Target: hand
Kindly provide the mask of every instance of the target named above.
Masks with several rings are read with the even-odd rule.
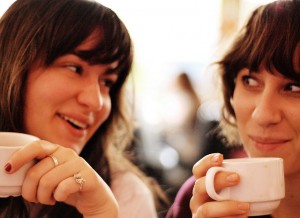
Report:
[[[193,191],[193,195],[190,201],[190,208],[192,212],[194,218],[225,217],[246,218],[249,210],[249,203],[240,202],[234,201],[215,201],[211,199],[208,195],[206,191],[205,182],[205,175],[207,171],[210,167],[217,166],[221,166],[223,160],[223,156],[217,153],[215,154],[210,154],[204,157],[194,165],[193,170],[193,174],[196,180]],[[239,183],[239,178],[238,174],[229,172],[219,172],[215,177],[215,187],[216,191],[220,191],[222,188],[233,186]]]
[[[118,217],[118,206],[113,194],[108,186],[92,167],[72,149],[50,143],[50,142],[40,140],[25,146],[13,154],[9,161],[10,169],[9,173],[13,173],[26,163],[34,159],[39,160],[27,173],[22,188],[22,195],[27,201],[50,205],[54,205],[56,201],[64,202],[75,207],[85,217]],[[75,174],[79,175],[79,179],[83,183],[81,184],[75,181]]]

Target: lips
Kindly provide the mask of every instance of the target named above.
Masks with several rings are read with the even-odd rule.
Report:
[[[88,128],[88,124],[86,123],[82,123],[84,122],[79,121],[74,118],[67,116],[68,115],[59,114],[60,117],[66,121],[71,125],[77,129],[81,129],[83,130]]]
[[[251,140],[255,141],[256,143],[263,144],[281,144],[285,143],[289,141],[288,139],[274,138],[263,137],[249,136]]]
[[[253,141],[256,148],[260,150],[268,151],[273,150],[279,147],[284,145],[290,141],[290,140],[285,138],[281,138],[263,137],[253,136],[249,136],[249,138]]]

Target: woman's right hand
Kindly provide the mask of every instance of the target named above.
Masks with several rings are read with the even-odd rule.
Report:
[[[39,140],[26,145],[11,156],[8,162],[10,166],[6,171],[10,174],[15,172],[23,165],[33,160],[39,160],[34,166],[30,168],[26,175],[22,188],[22,194],[23,198],[30,202],[38,203],[46,205],[54,205],[57,201],[65,203],[75,207],[85,218],[114,217],[118,217],[119,210],[117,202],[110,188],[92,167],[72,149],[55,144],[43,140]]]
[[[196,180],[194,186],[193,191],[193,195],[190,201],[190,207],[193,217],[194,218],[225,217],[246,218],[249,211],[249,203],[233,201],[215,201],[210,198],[207,193],[205,185],[205,177],[206,173],[210,167],[217,166],[221,166],[223,159],[223,155],[217,153],[213,154],[210,154],[204,157],[195,164],[193,168],[193,174]],[[239,177],[237,173],[231,172],[219,172],[215,177],[214,187],[218,191],[226,187],[237,185],[239,182]]]

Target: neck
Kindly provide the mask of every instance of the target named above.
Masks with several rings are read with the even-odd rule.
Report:
[[[300,179],[300,175],[291,175],[285,177],[285,198],[281,200],[279,207],[276,210],[272,215],[272,217],[277,218],[295,217],[295,214],[300,214],[300,188],[299,183]]]

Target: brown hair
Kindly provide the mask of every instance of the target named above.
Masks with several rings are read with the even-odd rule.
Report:
[[[235,86],[235,80],[238,73],[242,68],[248,68],[252,71],[257,71],[261,64],[272,73],[275,69],[283,75],[288,78],[300,81],[300,59],[296,63],[294,58],[300,58],[300,51],[299,47],[300,39],[300,0],[279,0],[257,8],[252,14],[248,21],[231,47],[222,59],[218,62],[220,70],[223,88],[223,98],[224,102],[223,117],[226,123],[235,125],[235,115],[234,110],[230,102],[234,92]]]
[[[56,58],[73,51],[97,28],[102,29],[103,37],[93,49],[79,54],[81,58],[93,63],[111,63],[118,60],[118,65],[115,70],[119,73],[118,80],[112,88],[110,93],[112,104],[112,110],[108,118],[87,143],[80,155],[96,170],[109,185],[111,177],[110,169],[115,165],[109,163],[117,156],[119,160],[126,162],[129,169],[139,175],[146,180],[144,174],[127,160],[122,152],[131,141],[133,136],[133,129],[132,120],[124,98],[124,84],[131,69],[133,52],[131,39],[125,26],[115,13],[108,8],[94,1],[78,0],[17,0],[0,19],[0,118],[0,131],[9,131],[24,132],[23,110],[25,98],[26,82],[29,70],[37,60],[44,66],[49,66]],[[53,207],[46,207],[42,212],[50,217],[82,217],[75,209],[62,203],[58,203]],[[6,209],[9,217],[22,217],[16,208]],[[114,153],[108,151],[113,145],[118,152]],[[13,199],[10,205],[23,204]],[[153,192],[154,196],[159,193],[163,196],[161,192]],[[6,205],[1,202],[2,206]]]

